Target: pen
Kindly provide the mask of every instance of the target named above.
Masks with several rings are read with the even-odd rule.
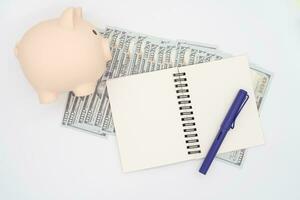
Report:
[[[206,174],[219,149],[226,135],[230,128],[233,129],[234,127],[235,121],[237,117],[249,98],[249,96],[245,90],[241,89],[240,89],[233,102],[224,119],[221,125],[218,133],[206,156],[199,170],[200,173],[205,174]]]

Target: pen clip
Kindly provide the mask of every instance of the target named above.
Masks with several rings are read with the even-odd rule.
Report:
[[[243,103],[239,109],[235,117],[234,118],[233,122],[231,126],[231,129],[233,129],[235,125],[235,121],[237,117],[246,103],[248,101],[249,97],[249,95],[247,94],[245,99]]]

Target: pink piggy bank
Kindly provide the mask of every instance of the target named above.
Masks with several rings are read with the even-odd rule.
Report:
[[[27,78],[37,92],[41,103],[48,103],[54,101],[57,97],[59,93],[67,91],[73,91],[78,96],[82,96],[90,94],[94,91],[97,81],[105,71],[106,67],[106,62],[111,59],[111,55],[108,40],[103,38],[95,29],[95,27],[83,19],[81,8],[68,8],[63,13],[60,18],[44,21],[38,24],[27,31],[21,40],[16,46],[15,53],[20,63]]]

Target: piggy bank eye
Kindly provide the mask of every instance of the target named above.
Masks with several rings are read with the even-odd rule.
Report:
[[[93,30],[91,31],[96,35],[97,35],[97,31]]]

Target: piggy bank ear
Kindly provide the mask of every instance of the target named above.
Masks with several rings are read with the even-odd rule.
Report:
[[[74,8],[67,8],[63,13],[59,19],[59,22],[62,27],[68,29],[73,29],[75,25],[75,13]]]
[[[77,7],[76,9],[75,7],[75,14],[77,19],[82,19],[83,18],[82,15],[82,8],[81,7]]]

